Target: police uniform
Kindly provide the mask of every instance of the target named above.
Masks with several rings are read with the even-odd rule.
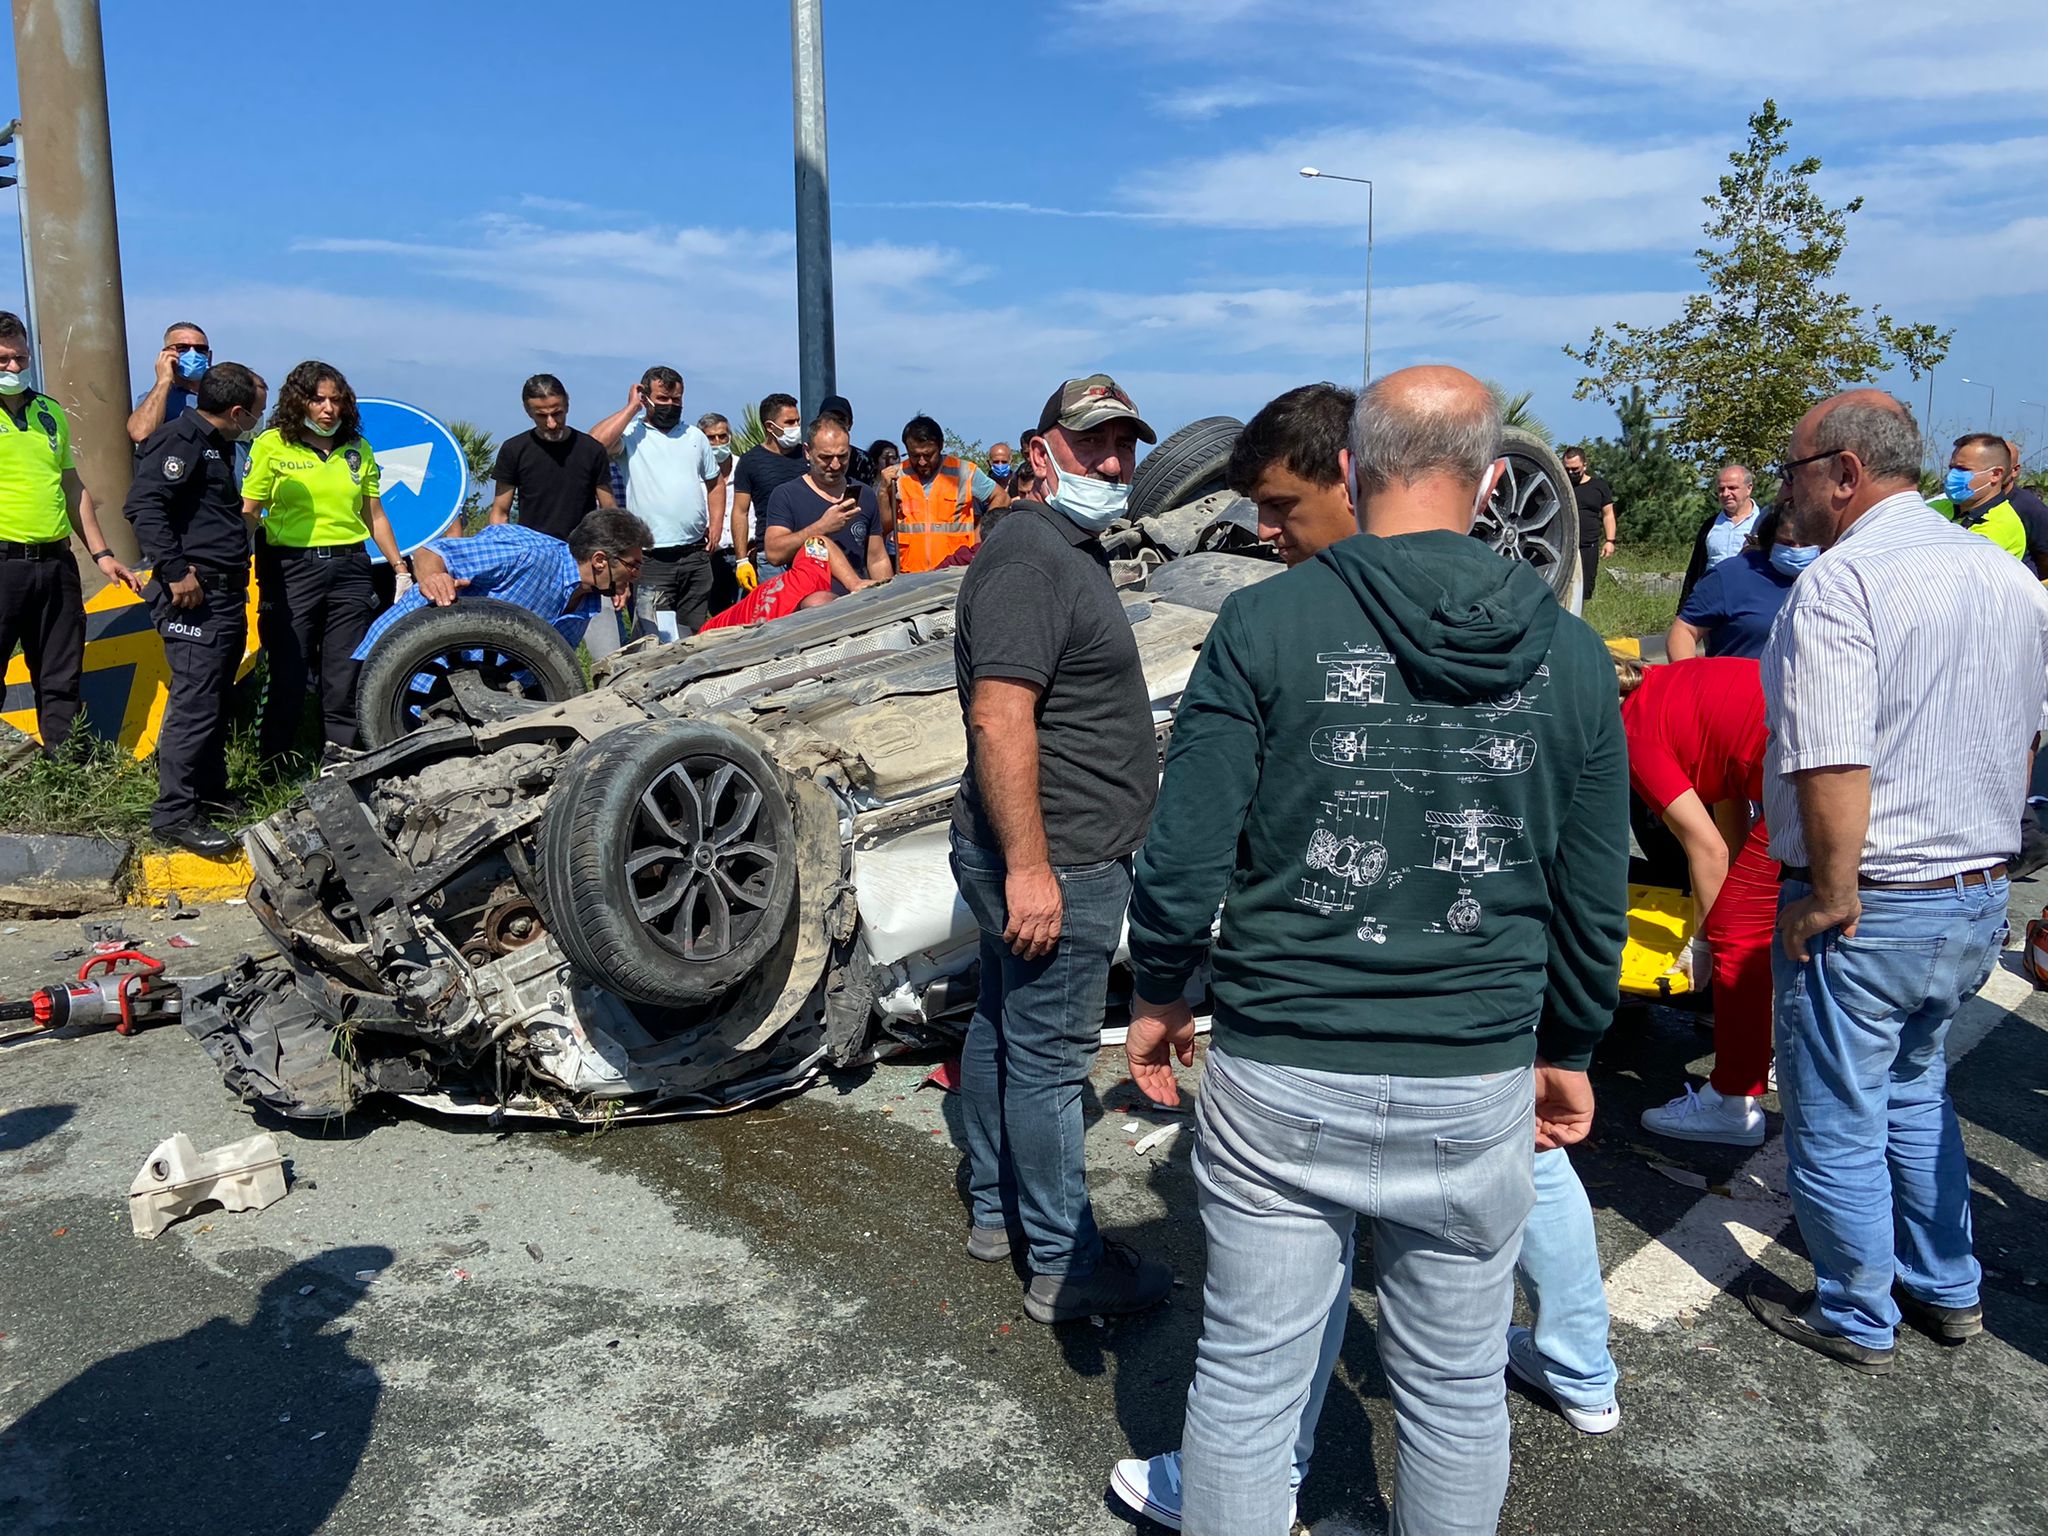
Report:
[[[79,710],[85,639],[85,621],[80,575],[70,547],[72,530],[64,490],[64,474],[75,468],[68,422],[58,402],[38,392],[1,399],[9,406],[25,401],[19,414],[0,405],[0,668],[19,643],[25,657],[33,687],[40,736],[47,753],[67,741]]]
[[[234,444],[196,411],[173,418],[142,444],[124,513],[154,574],[144,594],[163,642],[171,676],[166,711],[158,743],[159,793],[151,814],[152,828],[161,833],[202,816],[202,803],[226,798],[226,761],[232,689],[247,637],[246,605],[251,550],[236,479]],[[177,608],[168,589],[189,571],[198,577],[202,599],[196,608]]]
[[[355,698],[358,664],[352,658],[380,605],[364,540],[369,538],[363,504],[379,494],[379,470],[369,444],[359,437],[345,442],[312,437],[307,445],[290,442],[275,428],[261,433],[252,445],[241,494],[266,509],[256,560],[259,595],[259,636],[269,659],[269,684],[261,727],[261,749],[266,761],[289,753],[294,743],[310,666],[317,660],[324,740],[339,747],[353,746],[357,733]]]

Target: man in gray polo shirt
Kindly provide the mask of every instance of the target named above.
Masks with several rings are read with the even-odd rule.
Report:
[[[986,1262],[1009,1259],[1013,1235],[1028,1245],[1027,1315],[1043,1323],[1142,1310],[1167,1296],[1171,1269],[1099,1236],[1084,1180],[1082,1094],[1099,1042],[1108,973],[1132,887],[1132,855],[1145,837],[1159,778],[1150,699],[1135,639],[1097,536],[1124,512],[1139,439],[1157,440],[1126,394],[1106,375],[1066,381],[1048,400],[1029,451],[1040,498],[1015,505],[977,551],[957,601],[956,674],[968,739],[968,762],[952,815],[954,876],[980,928],[980,995],[962,1056],[972,1224],[967,1251]]]

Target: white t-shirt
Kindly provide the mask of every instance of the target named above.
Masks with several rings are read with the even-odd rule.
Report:
[[[629,423],[622,435],[619,455],[626,484],[626,508],[648,524],[657,548],[704,542],[709,527],[708,484],[720,471],[707,436],[694,423],[680,423],[666,434],[652,429],[642,414]]]

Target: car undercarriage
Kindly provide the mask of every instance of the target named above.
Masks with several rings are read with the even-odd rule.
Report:
[[[517,610],[471,601],[413,616],[445,664],[386,667],[406,694],[371,747],[325,769],[292,805],[244,834],[254,876],[248,899],[279,953],[185,983],[185,1021],[240,1096],[293,1118],[341,1117],[370,1094],[390,1094],[440,1112],[589,1123],[730,1110],[799,1088],[825,1069],[957,1039],[975,1000],[978,936],[949,872],[947,827],[966,752],[951,643],[960,572],[913,576],[751,628],[630,646],[604,662],[590,691],[575,691],[518,652]],[[1172,506],[1146,511],[1104,538],[1140,650],[1162,757],[1176,703],[1215,615],[1231,593],[1280,571],[1245,502],[1220,488],[1213,447],[1206,482],[1179,462]],[[1552,455],[1532,444],[1511,453],[1511,475],[1476,534],[1538,564],[1561,590],[1574,580],[1570,490]],[[1515,542],[1540,513],[1540,549]]]

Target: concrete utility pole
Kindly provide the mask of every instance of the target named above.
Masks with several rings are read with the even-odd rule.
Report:
[[[12,0],[23,139],[33,158],[32,203],[24,201],[22,216],[37,289],[32,302],[40,333],[36,361],[41,387],[62,405],[70,421],[79,474],[96,499],[104,533],[124,563],[138,558],[135,540],[120,512],[130,483],[133,453],[124,426],[130,410],[128,365],[100,13],[98,0]],[[88,594],[106,583],[81,550],[80,565]]]
[[[837,391],[836,374],[826,116],[821,0],[791,0],[797,275],[799,334],[800,391],[806,420],[815,414],[824,397]]]

